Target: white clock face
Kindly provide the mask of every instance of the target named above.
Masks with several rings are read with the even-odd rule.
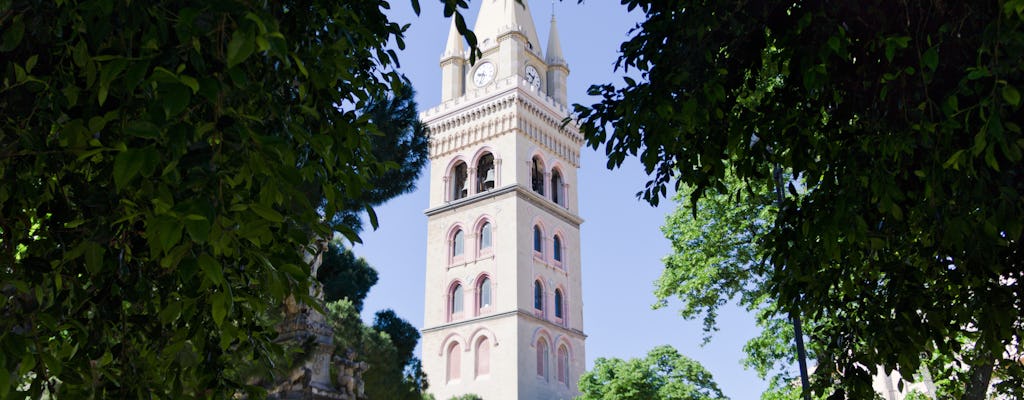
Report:
[[[535,67],[528,65],[526,68],[526,79],[532,88],[537,89],[541,86],[541,80],[540,75],[538,71]]]
[[[473,80],[476,86],[481,86],[485,85],[490,82],[493,78],[495,74],[495,67],[493,63],[488,62],[484,62],[478,66],[473,74]]]

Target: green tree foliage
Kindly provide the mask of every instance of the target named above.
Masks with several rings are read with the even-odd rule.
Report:
[[[315,2],[67,1],[1,0],[0,5],[0,235],[0,397],[38,397],[47,391],[66,398],[228,398],[241,391],[258,397],[251,374],[268,375],[281,352],[272,342],[280,304],[290,293],[305,301],[310,275],[303,253],[315,251],[314,241],[340,232],[355,242],[358,228],[341,217],[354,208],[372,210],[374,181],[402,163],[404,144],[389,151],[397,158],[376,160],[382,128],[366,108],[389,92],[404,93],[391,42],[401,49],[404,27],[385,17],[386,1]],[[456,0],[444,0],[446,17],[454,14],[461,32],[467,30]]]
[[[581,395],[578,400],[699,400],[728,399],[721,392],[710,373],[697,362],[680,354],[673,348],[668,345],[655,347],[643,358],[636,358],[626,361],[616,358],[598,358],[595,362],[594,368],[581,376],[579,383]]]
[[[415,93],[411,86],[407,84],[398,86],[393,94],[374,98],[360,111],[378,131],[369,136],[372,153],[377,161],[385,164],[388,168],[370,179],[370,184],[367,190],[347,202],[346,210],[338,216],[339,221],[358,230],[362,227],[361,214],[367,204],[377,206],[397,196],[414,190],[417,177],[429,158],[428,139],[424,125],[419,121]],[[370,212],[371,222],[375,223],[375,215]]]
[[[670,186],[692,185],[692,204],[709,193],[726,191],[725,176],[731,170],[745,186],[770,185],[777,165],[804,185],[799,193],[792,184],[762,244],[770,269],[762,285],[777,302],[776,314],[798,313],[805,320],[828,321],[806,330],[810,342],[818,344],[817,391],[852,398],[868,398],[874,366],[917,372],[924,352],[956,360],[965,368],[963,399],[982,399],[994,370],[1004,376],[1003,388],[1020,397],[1024,366],[1004,355],[1019,352],[1024,330],[1024,269],[1021,236],[1024,226],[1024,141],[1020,89],[1024,87],[1024,1],[898,3],[879,1],[799,2],[663,2],[625,0],[626,7],[640,9],[646,16],[623,45],[617,67],[632,73],[623,86],[603,84],[589,90],[600,99],[593,105],[575,107],[589,146],[605,148],[611,168],[620,165],[627,155],[638,154],[651,178],[641,196],[655,204]]]
[[[343,299],[350,300],[358,313],[362,311],[363,302],[369,291],[378,281],[378,273],[362,258],[357,256],[349,249],[337,243],[332,242],[325,253],[319,270],[317,279],[323,284],[324,302],[331,302]]]
[[[480,396],[475,394],[466,394],[459,396],[455,396],[449,399],[450,400],[482,400],[484,399]]]
[[[418,360],[406,348],[410,339],[409,330],[416,333],[412,348],[419,336],[414,327],[407,322],[399,318],[390,310],[378,312],[374,328],[363,324],[356,309],[351,301],[345,299],[327,304],[328,320],[334,330],[335,336],[336,354],[344,356],[354,355],[357,360],[366,362],[371,366],[363,375],[367,397],[374,399],[420,400],[426,387],[426,381]],[[398,339],[393,339],[388,330],[398,333]]]

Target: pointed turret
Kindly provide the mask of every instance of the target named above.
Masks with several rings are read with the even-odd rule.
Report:
[[[465,66],[466,62],[464,50],[463,39],[459,33],[453,17],[444,53],[441,56],[440,64],[442,71],[442,101],[447,101],[462,96],[465,88]]]
[[[561,48],[556,19],[554,13],[552,13],[550,29],[548,38],[546,63],[548,64],[547,75],[547,94],[557,102],[561,104],[567,104],[567,90],[566,83],[569,72],[568,65],[564,58]]]
[[[479,45],[486,48],[485,41],[489,40],[488,44],[492,45],[496,43],[499,37],[510,32],[517,32],[523,35],[528,43],[528,48],[535,52],[539,51],[539,41],[527,1],[528,0],[483,0],[474,29]]]
[[[442,61],[450,57],[464,57],[464,49],[463,38],[458,31],[454,18],[452,18],[446,46],[443,54],[441,57]]]
[[[550,65],[566,65],[560,43],[560,38],[558,32],[556,19],[554,14],[552,14],[551,22],[546,52],[547,54],[546,62]]]

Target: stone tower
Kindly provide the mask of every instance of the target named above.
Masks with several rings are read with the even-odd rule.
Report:
[[[569,399],[578,394],[577,381],[585,366],[581,281],[580,238],[576,182],[583,139],[574,123],[562,124],[567,115],[566,84],[569,68],[563,57],[554,17],[546,50],[542,51],[527,1],[483,0],[474,29],[482,55],[471,65],[466,47],[453,22],[440,63],[442,74],[442,104],[420,114],[431,135],[425,306],[422,361],[429,380],[429,391],[440,400],[471,392],[489,400],[512,399]]]

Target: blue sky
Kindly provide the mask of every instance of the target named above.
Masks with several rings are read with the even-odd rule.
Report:
[[[656,345],[669,344],[709,369],[726,395],[733,399],[757,399],[767,384],[740,364],[743,344],[757,333],[753,315],[733,305],[725,308],[719,318],[719,330],[709,344],[700,347],[702,334],[700,321],[686,321],[678,316],[676,305],[652,311],[654,282],[663,270],[661,258],[670,252],[670,244],[659,231],[666,215],[676,206],[669,200],[656,209],[637,199],[635,193],[643,188],[646,176],[636,159],[629,159],[621,169],[608,171],[603,151],[584,149],[578,184],[580,213],[585,222],[581,225],[584,313],[587,364],[589,369],[597,357],[639,358]],[[370,322],[375,311],[389,307],[416,326],[422,328],[426,242],[427,174],[424,170],[415,192],[397,198],[376,209],[381,228],[363,233],[364,244],[354,246],[354,251],[378,270],[380,279],[366,300],[363,318]],[[591,83],[622,82],[621,73],[612,73],[618,47],[642,15],[638,13],[627,14],[625,7],[608,0],[592,0],[580,5],[572,0],[554,3],[564,54],[571,70],[568,86],[569,103],[592,104],[585,91]],[[443,17],[440,1],[421,0],[422,16],[413,15],[409,0],[394,0],[390,16],[395,22],[412,24],[406,36],[407,49],[399,53],[403,71],[413,83],[421,112],[440,103],[440,69],[438,65],[450,22]],[[553,3],[535,0],[530,3],[541,43],[546,43]],[[474,1],[466,14],[472,27],[480,1]]]

